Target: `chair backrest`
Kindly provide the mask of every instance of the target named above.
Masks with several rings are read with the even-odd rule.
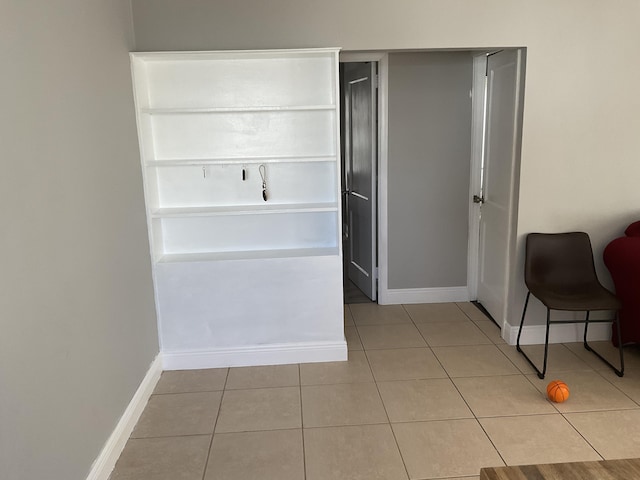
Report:
[[[525,282],[531,291],[531,286],[539,286],[556,287],[561,290],[568,290],[598,281],[594,264],[592,248],[589,236],[584,232],[572,232],[555,234],[533,233],[528,234],[526,241]]]

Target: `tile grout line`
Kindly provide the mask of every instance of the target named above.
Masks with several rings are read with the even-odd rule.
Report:
[[[481,420],[475,417],[469,417],[441,418],[422,420],[412,420],[393,422],[392,425],[413,424],[428,424],[450,422],[454,421],[473,420]],[[481,419],[490,418],[514,418],[514,416],[507,416],[503,417],[481,417]],[[518,415],[523,417],[538,416],[541,415],[533,415]],[[548,415],[557,415],[555,414],[545,414]],[[317,427],[320,428],[325,428],[323,427]]]
[[[297,363],[298,369],[299,392],[300,396],[300,413],[301,425],[300,430],[302,442],[302,448],[303,470],[303,475],[305,480],[306,480],[307,476],[306,453],[306,449],[304,435],[304,418],[303,411],[302,390],[301,369],[301,365]]]
[[[640,407],[640,403],[632,398],[615,384],[606,377],[604,376],[602,372],[611,372],[611,370],[604,370],[600,371],[593,368],[594,371],[602,378],[619,391],[628,398],[634,403]],[[627,369],[625,366],[625,374]],[[619,378],[625,378],[623,377],[616,377]]]
[[[591,444],[585,437],[571,422],[562,412],[560,414],[563,418],[576,433],[586,442],[589,447],[593,449],[594,452],[599,456],[601,460],[605,460],[602,454],[596,449],[594,445]]]
[[[489,441],[503,463],[507,466],[507,462],[485,429],[477,415],[474,411],[469,404],[467,400],[459,389],[453,378],[449,376],[449,380],[452,384],[458,393],[473,416],[473,418],[478,426],[480,427],[488,441]],[[477,377],[470,377],[473,378],[479,378]],[[448,374],[445,369],[446,374]]]
[[[158,435],[139,437],[134,438],[130,437],[129,440],[139,440],[162,439],[179,438],[202,437],[209,436],[212,434],[204,433],[193,433],[195,434],[190,434],[168,435]]]
[[[222,409],[222,405],[226,390],[226,388],[231,368],[232,367],[228,367],[227,370],[224,383],[217,414],[214,422],[213,429],[211,434],[211,438],[207,455],[205,462],[205,466],[202,477],[202,480],[205,480],[213,443],[218,420]]]
[[[254,390],[275,389],[279,389],[294,388],[300,385],[298,384],[291,384],[293,385],[271,386],[258,386],[238,388],[233,388],[225,389],[225,391],[229,392],[250,391]],[[282,366],[299,365],[297,364],[285,364],[281,365],[266,365],[269,366]],[[255,368],[253,367],[239,367],[242,368]]]
[[[508,464],[503,456],[488,433],[485,428],[480,421],[475,415],[476,414],[472,412],[474,415],[476,421],[479,426],[485,435],[485,436],[491,444],[501,460],[504,464],[505,466],[508,465]]]
[[[383,407],[387,419],[387,423],[392,433],[397,450],[399,454],[408,479],[412,478],[411,477],[408,470],[405,459],[400,448],[396,435],[389,417],[388,411],[381,394],[379,389],[378,382],[375,378],[373,373],[373,369],[370,364],[366,349],[365,348],[364,352],[368,365],[373,377],[375,386],[379,396],[380,401]]]
[[[510,363],[518,372],[526,377],[527,373],[523,372],[509,356],[497,345],[495,345],[496,347],[500,352]],[[522,354],[516,350],[516,352],[520,355]],[[508,345],[506,346],[513,347],[513,345]],[[536,372],[532,370],[531,374]]]
[[[409,314],[405,307],[405,305],[402,305],[405,310],[409,316],[414,326],[423,340],[434,356],[436,355],[433,351],[432,347],[429,343],[425,337],[423,333],[418,327],[416,323],[412,317]],[[448,376],[448,372],[445,371],[447,370],[444,370],[444,366],[439,362],[439,359],[436,357],[442,369],[443,369]]]
[[[211,390],[198,390],[179,392],[168,392],[154,393],[151,395],[161,397],[159,396],[180,395],[190,394],[205,393],[212,393],[221,392],[224,390],[222,389],[213,389]]]
[[[406,304],[401,304],[401,306],[403,310],[411,321],[411,322],[415,327],[415,322],[413,318],[407,309],[405,305]]]
[[[351,320],[352,326],[354,326],[356,325],[355,320],[355,318],[352,310],[350,305],[349,304],[345,304],[349,312]]]
[[[476,414],[470,406],[465,398],[462,394],[449,373],[444,367],[434,351],[434,356],[444,371],[447,375],[447,377],[458,393],[473,416],[473,418],[478,426],[479,426],[501,460],[506,465],[508,464],[480,421]],[[520,375],[524,375],[498,347],[492,341],[492,345],[496,346],[496,347],[518,371]],[[471,321],[475,324],[471,318],[456,304],[456,307]],[[418,329],[418,330],[422,336],[422,332]],[[473,376],[472,378],[477,378],[477,376]]]
[[[427,345],[428,350],[429,349],[436,360],[438,364],[449,380],[453,383],[453,381],[449,373],[445,368],[441,361],[435,353],[429,343],[424,336],[418,327],[413,319],[409,314],[407,310],[407,313],[411,319],[412,322]],[[405,305],[402,305],[402,307],[406,310]]]
[[[358,339],[359,343],[362,348],[362,351],[364,351],[364,345],[361,338],[359,330],[354,317],[354,323],[353,327]]]
[[[418,327],[416,323],[407,310],[403,303],[402,307],[423,340],[431,352],[450,382],[454,387],[469,410],[474,419],[485,435],[504,464],[506,465],[506,462],[489,436],[478,419],[475,413],[468,404],[467,401],[458,389],[450,375],[444,367],[431,346],[425,337],[423,333]],[[411,478],[409,474],[405,459],[399,446],[395,432],[388,416],[387,410],[379,390],[378,383],[374,376],[374,380],[385,410],[395,442],[403,462],[408,477]],[[364,352],[370,367],[373,373],[366,350],[363,345]],[[427,423],[425,422],[395,422],[398,423]],[[448,421],[452,419],[444,419],[440,421]],[[461,310],[459,306],[455,306]],[[463,312],[462,312],[465,316],[467,315]],[[468,316],[467,317],[471,321],[472,321]]]

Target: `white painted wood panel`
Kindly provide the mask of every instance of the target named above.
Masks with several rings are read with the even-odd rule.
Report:
[[[300,342],[343,341],[342,326],[343,317],[341,263],[339,255],[327,257],[280,258],[270,259],[158,264],[156,270],[157,289],[162,321],[163,352],[192,352],[213,350],[224,347],[240,347]]]
[[[201,57],[193,60],[167,61],[152,61],[148,63],[147,74],[151,80],[149,103],[145,107],[153,108],[192,107],[212,106],[219,107],[294,106],[298,105],[335,104],[335,92],[327,87],[326,79],[335,75],[332,57],[323,52],[316,53],[310,52],[269,58],[259,55],[254,58],[240,57],[224,59],[216,58],[211,61],[202,61]]]
[[[335,192],[338,187],[336,183],[336,166],[335,162],[269,164],[265,164],[267,186],[269,198],[269,202],[264,202],[262,196],[262,181],[259,172],[259,164],[211,165],[199,164],[146,169],[157,176],[159,195],[158,208],[229,205],[243,205],[286,204],[328,202],[335,201]],[[245,180],[241,180],[243,167],[245,171]]]
[[[174,114],[152,115],[151,121],[154,140],[155,159],[174,158],[186,159],[207,157],[215,158],[280,155],[285,156],[310,155],[335,155],[335,112],[328,110],[297,111],[237,112]]]
[[[245,215],[224,215],[204,217],[173,217],[156,219],[152,222],[160,222],[162,226],[163,246],[162,254],[218,252],[234,252],[238,251],[292,249],[297,248],[315,248],[336,247],[338,237],[336,228],[337,209],[333,212],[289,213],[266,215],[252,215],[250,219]]]
[[[255,362],[264,364],[346,359],[347,353],[343,330],[342,272],[339,197],[339,153],[337,49],[291,51],[144,53],[132,54],[138,124],[162,354],[166,355],[168,368],[206,368]]]

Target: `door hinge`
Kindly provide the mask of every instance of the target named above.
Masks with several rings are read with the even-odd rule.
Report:
[[[379,271],[378,267],[375,267],[374,270],[374,278],[377,279],[379,278]]]
[[[473,203],[479,204],[483,204],[484,202],[484,197],[476,195],[473,195]]]
[[[372,84],[373,88],[379,88],[379,76],[378,74],[374,74],[372,77]]]

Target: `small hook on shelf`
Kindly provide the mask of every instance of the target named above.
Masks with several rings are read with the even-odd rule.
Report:
[[[266,202],[267,201],[267,197],[266,176],[266,168],[264,164],[259,165],[259,172],[261,176],[262,182],[262,196],[264,201]]]
[[[202,168],[203,176],[204,179],[206,179],[206,168],[203,164]]]

